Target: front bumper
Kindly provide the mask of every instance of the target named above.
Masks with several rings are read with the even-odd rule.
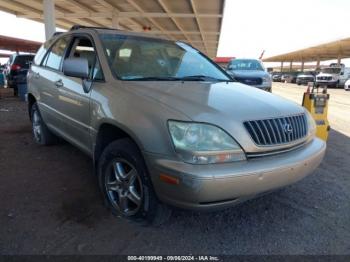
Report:
[[[314,80],[312,79],[306,79],[300,78],[299,80],[299,77],[296,81],[297,84],[301,84],[305,85],[309,83],[310,82],[314,82]]]
[[[312,142],[292,151],[272,156],[261,157],[241,162],[221,164],[203,165],[193,165],[177,161],[166,159],[154,154],[145,153],[146,162],[150,172],[155,191],[160,200],[168,204],[182,208],[197,210],[210,210],[223,208],[234,205],[256,196],[294,183],[313,172],[321,162],[325,153],[326,143],[316,137]],[[169,175],[178,179],[179,184],[171,184],[164,182],[159,178],[161,174]]]
[[[260,85],[252,85],[252,86],[260,89],[266,91],[271,92],[272,88],[272,82],[267,82],[269,83],[263,83]]]
[[[322,86],[333,87],[337,86],[338,82],[339,81],[328,81],[316,80],[316,85]]]

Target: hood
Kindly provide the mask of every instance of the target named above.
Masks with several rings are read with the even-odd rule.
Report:
[[[309,77],[307,78],[311,77],[314,78],[314,76],[309,74],[301,74],[296,77],[300,78],[304,78]]]
[[[269,73],[265,71],[259,70],[232,70],[234,71],[229,71],[230,74],[235,77],[268,77],[266,76],[270,77]]]
[[[124,87],[132,90],[143,96],[147,97],[182,113],[194,121],[213,124],[222,128],[232,135],[239,143],[249,144],[249,151],[257,151],[249,136],[243,125],[243,121],[288,116],[303,113],[304,109],[295,103],[273,94],[245,85],[235,82],[221,82],[217,83],[201,82],[140,82],[133,81],[129,82],[123,82]]]
[[[330,77],[336,76],[339,74],[324,73],[320,72],[317,76],[321,76]]]

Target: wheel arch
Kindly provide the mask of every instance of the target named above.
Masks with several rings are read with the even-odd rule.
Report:
[[[33,105],[36,101],[36,99],[33,94],[29,93],[28,93],[27,97],[28,101],[27,103],[28,105],[28,109],[29,119],[32,120],[31,117],[32,119],[31,113],[31,109]]]
[[[93,152],[93,159],[95,167],[97,167],[97,163],[102,153],[106,146],[110,144],[110,143],[119,139],[125,138],[129,138],[132,142],[134,142],[140,151],[141,152],[143,147],[142,146],[139,140],[129,131],[128,132],[125,128],[119,127],[121,126],[115,123],[105,122],[100,124],[96,135],[94,147]]]

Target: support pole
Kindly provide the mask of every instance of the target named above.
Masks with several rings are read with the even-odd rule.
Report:
[[[280,71],[283,72],[283,61],[281,61],[281,64]]]
[[[341,58],[342,57],[338,56],[337,61],[337,62],[340,67],[341,62]]]
[[[292,72],[293,66],[293,61],[290,61],[289,73],[290,72]]]
[[[304,61],[302,61],[301,64],[301,72],[305,71],[304,70]]]
[[[320,67],[320,58],[317,58],[316,70],[317,69],[321,68]]]
[[[55,19],[55,0],[43,0],[43,12],[44,16],[45,34],[46,40],[47,40],[52,37],[56,30]]]
[[[120,29],[119,18],[119,16],[117,12],[113,12],[112,19],[112,28],[116,29]]]

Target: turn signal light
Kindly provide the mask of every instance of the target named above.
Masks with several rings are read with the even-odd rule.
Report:
[[[177,185],[180,183],[179,179],[165,174],[160,174],[160,180],[166,183]]]

